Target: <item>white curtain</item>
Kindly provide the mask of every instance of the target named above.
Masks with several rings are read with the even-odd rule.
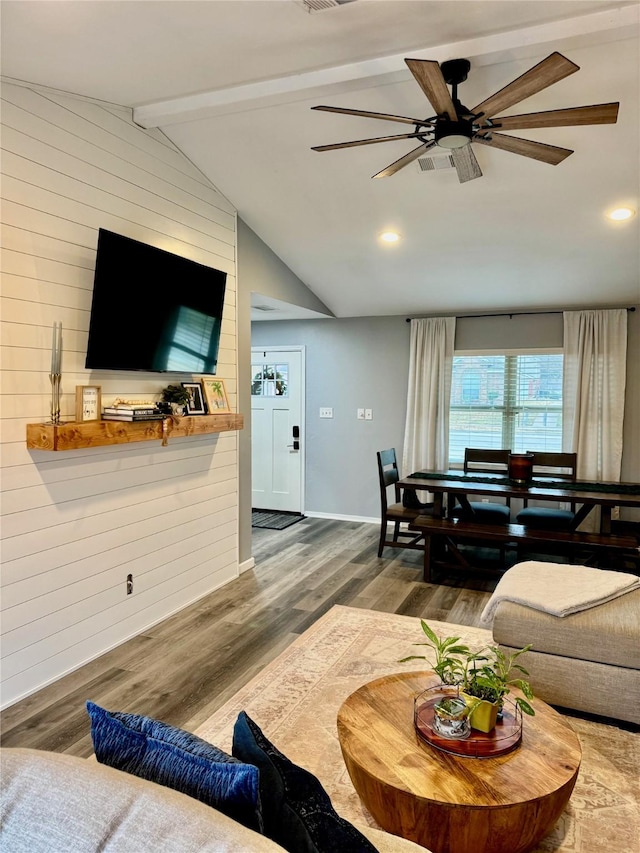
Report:
[[[456,320],[452,317],[411,320],[410,356],[406,419],[402,466],[404,476],[421,469],[448,470],[449,413],[452,366]]]
[[[627,333],[627,309],[564,312],[563,449],[568,452],[577,452],[577,475],[579,479],[607,481],[620,481],[621,470],[626,374]],[[587,521],[599,522],[592,512]]]

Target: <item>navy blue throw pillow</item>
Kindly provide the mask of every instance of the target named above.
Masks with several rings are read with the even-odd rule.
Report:
[[[263,833],[259,788],[259,771],[255,766],[243,763],[202,739],[185,731],[141,715],[108,711],[89,701],[85,704],[91,720],[91,733],[96,757],[99,762],[181,792],[217,809],[251,829]]]
[[[375,848],[355,827],[336,813],[326,792],[317,778],[306,770],[294,764],[272,745],[254,721],[244,711],[239,714],[234,728],[232,752],[241,761],[255,764],[260,770],[260,791],[265,834],[291,853],[376,853]]]

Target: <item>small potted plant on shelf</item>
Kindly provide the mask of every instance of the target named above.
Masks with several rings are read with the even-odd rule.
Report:
[[[164,403],[165,412],[168,408],[173,415],[184,415],[186,407],[190,400],[190,396],[186,388],[180,385],[170,385],[162,390],[162,402],[158,405],[162,409]]]

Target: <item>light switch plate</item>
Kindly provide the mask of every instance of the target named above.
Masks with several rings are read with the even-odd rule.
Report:
[[[373,418],[372,409],[365,409],[365,420],[372,420]]]
[[[362,408],[358,408],[357,411],[357,419],[361,420],[365,419],[365,410]]]
[[[323,408],[319,408],[319,417],[322,418],[333,418],[333,408],[327,407]]]

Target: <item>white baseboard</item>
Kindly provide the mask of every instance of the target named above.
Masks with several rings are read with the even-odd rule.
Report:
[[[344,521],[363,523],[369,523],[379,525],[380,523],[380,518],[366,517],[319,512],[315,512],[306,510],[304,514],[308,517],[323,518]]]
[[[239,575],[254,568],[255,566],[255,559],[252,557],[239,564]]]

